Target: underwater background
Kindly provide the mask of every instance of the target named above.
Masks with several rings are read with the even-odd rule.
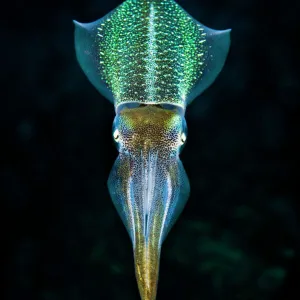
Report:
[[[299,123],[300,104],[299,91],[299,1],[246,0],[242,1],[190,0],[176,1],[202,24],[215,29],[231,29],[231,49],[224,68],[213,85],[188,107],[186,116],[189,132],[188,140],[181,157],[191,183],[191,195],[186,207],[163,245],[157,299],[218,300],[259,300],[300,299],[299,226]],[[1,228],[2,265],[1,274],[3,300],[53,300],[140,299],[135,278],[131,242],[109,196],[106,184],[109,173],[117,154],[111,135],[111,128],[114,115],[113,105],[99,94],[83,74],[75,57],[72,20],[91,22],[105,15],[122,2],[117,0],[103,1],[97,0],[36,2],[16,0],[5,2],[1,10],[1,104],[0,108],[1,152],[1,212],[4,223]]]

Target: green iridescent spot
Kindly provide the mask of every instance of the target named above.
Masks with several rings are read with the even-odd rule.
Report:
[[[229,48],[229,30],[223,31],[218,31],[207,28],[194,19],[172,0],[153,1],[137,0],[127,0],[113,11],[98,21],[88,24],[80,24],[76,22],[76,50],[78,59],[87,76],[98,89],[118,107],[121,103],[138,102],[146,104],[156,104],[161,103],[177,105],[183,108],[212,83],[222,68]]]

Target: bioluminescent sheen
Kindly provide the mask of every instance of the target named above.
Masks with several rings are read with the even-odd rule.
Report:
[[[219,31],[208,28],[195,20],[176,3],[172,0],[128,0],[98,21],[86,24],[75,22],[75,45],[78,61],[84,72],[93,85],[108,99],[115,105],[116,116],[113,125],[113,137],[120,153],[109,175],[108,186],[112,200],[129,233],[133,246],[136,275],[141,298],[145,300],[154,300],[156,296],[161,246],[169,231],[184,207],[190,192],[189,181],[179,156],[187,137],[186,121],[184,117],[186,106],[213,82],[223,67],[230,46],[230,30]]]

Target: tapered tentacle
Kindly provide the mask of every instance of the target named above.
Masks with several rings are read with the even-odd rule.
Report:
[[[132,241],[134,253],[136,276],[140,292],[142,299],[149,300],[155,299],[158,278],[160,254],[162,243],[174,223],[184,207],[189,195],[189,183],[181,162],[176,157],[170,158],[160,155],[156,152],[146,152],[137,158],[131,154],[121,154],[118,158],[111,172],[108,183],[109,188],[112,199],[127,229]]]

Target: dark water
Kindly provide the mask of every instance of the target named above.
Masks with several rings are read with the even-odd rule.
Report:
[[[180,4],[197,19],[207,26],[217,29],[232,28],[232,46],[225,68],[212,86],[188,108],[186,117],[189,129],[188,141],[181,158],[190,178],[192,193],[185,210],[164,244],[162,254],[158,299],[217,300],[299,299],[299,182],[299,100],[299,4],[295,1],[247,1],[181,0]],[[114,115],[113,106],[99,95],[80,70],[74,55],[72,18],[87,23],[103,16],[117,6],[121,1],[50,1],[33,3],[29,1],[13,0],[1,5],[1,104],[0,108],[1,136],[1,212],[4,223],[1,228],[2,267],[1,276],[3,300],[52,300],[139,299],[134,274],[132,254],[130,241],[109,197],[106,182],[111,167],[117,155],[111,136],[111,126]]]

